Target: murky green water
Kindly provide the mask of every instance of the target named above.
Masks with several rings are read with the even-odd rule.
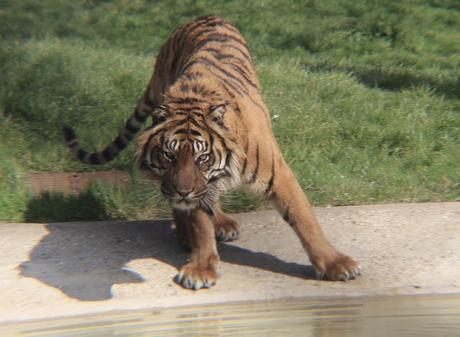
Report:
[[[67,336],[232,336],[310,336],[318,337],[351,336],[391,337],[408,336],[420,337],[429,336],[443,337],[460,336],[460,296],[426,296],[424,297],[388,297],[380,298],[335,300],[298,300],[216,305],[197,307],[188,307],[156,311],[143,311],[105,314],[87,317],[80,317],[6,325],[0,326],[0,336],[62,337]]]

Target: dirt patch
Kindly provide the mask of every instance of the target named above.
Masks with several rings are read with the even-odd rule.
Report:
[[[130,177],[127,172],[116,170],[110,170],[112,171],[88,172],[76,172],[54,173],[33,173],[28,175],[30,183],[34,192],[38,194],[45,192],[60,192],[66,194],[75,193],[73,194],[78,194],[85,190],[91,183],[100,182],[127,189],[130,184]]]

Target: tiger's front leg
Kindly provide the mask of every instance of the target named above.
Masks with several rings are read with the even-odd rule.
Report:
[[[217,270],[219,259],[216,244],[214,225],[208,214],[203,210],[199,208],[189,211],[184,211],[174,210],[173,214],[176,226],[186,229],[191,252],[190,262],[181,268],[179,272],[174,280],[185,288],[190,289],[197,290],[201,288],[208,288],[215,284],[217,279]]]
[[[361,270],[357,263],[350,257],[340,252],[331,245],[324,234],[318,222],[311,206],[309,202],[288,165],[287,165],[282,158],[274,171],[272,187],[269,192],[283,218],[294,230],[298,236],[309,256],[311,262],[315,268],[319,277],[325,276],[331,280],[340,280],[344,281],[354,278],[360,274]]]

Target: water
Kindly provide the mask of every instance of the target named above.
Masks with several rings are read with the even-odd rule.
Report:
[[[413,297],[397,297],[315,300],[310,299],[215,305],[196,307],[186,307],[156,311],[152,310],[95,315],[52,320],[20,323],[0,326],[0,336],[55,337],[80,336],[90,337],[113,336],[269,336],[306,336],[319,337],[352,336],[393,337],[406,336],[423,337],[428,336],[443,337],[460,336],[460,296],[415,296]]]

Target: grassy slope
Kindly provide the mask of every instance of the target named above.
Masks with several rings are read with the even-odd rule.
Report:
[[[460,198],[460,83],[458,75],[460,60],[460,6],[456,0],[384,1],[347,0],[305,1],[211,1],[101,1],[4,0],[0,4],[0,77],[0,220],[54,221],[70,219],[147,218],[163,215],[166,207],[159,197],[157,188],[143,182],[132,169],[133,145],[114,162],[101,168],[85,166],[72,159],[63,143],[60,131],[64,122],[75,126],[83,143],[89,147],[100,148],[112,139],[140,96],[150,76],[155,56],[164,40],[176,26],[200,15],[217,14],[233,21],[247,38],[255,56],[266,99],[271,111],[276,135],[285,155],[314,204],[335,205],[397,201],[423,201],[456,200]],[[32,196],[23,175],[31,171],[95,170],[108,168],[129,169],[135,178],[134,187],[127,193],[96,185],[82,197]],[[243,191],[225,197],[227,209],[246,210],[264,206],[261,202]]]

